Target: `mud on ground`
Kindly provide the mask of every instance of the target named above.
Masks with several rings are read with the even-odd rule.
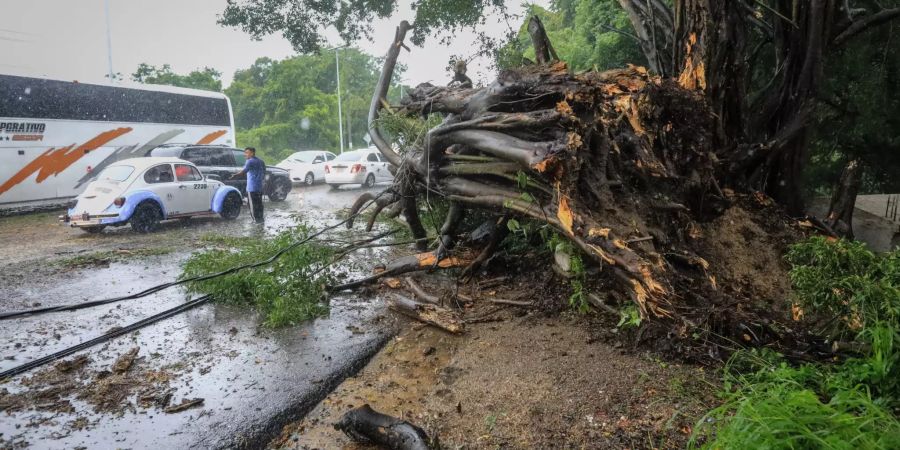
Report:
[[[615,324],[592,315],[584,316],[569,314],[557,318],[540,313],[519,316],[507,311],[495,322],[472,324],[465,335],[453,336],[431,327],[412,324],[381,351],[359,375],[347,380],[303,420],[286,427],[279,438],[268,445],[272,448],[297,449],[365,449],[332,427],[346,411],[367,403],[380,412],[409,420],[439,439],[444,448],[683,448],[695,422],[715,401],[716,379],[702,368],[669,363],[596,340],[590,330],[598,326],[611,327]]]

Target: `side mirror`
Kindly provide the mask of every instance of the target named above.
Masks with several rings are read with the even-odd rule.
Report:
[[[319,164],[324,162],[325,161],[319,158],[315,158],[317,159],[314,159],[313,164]]]

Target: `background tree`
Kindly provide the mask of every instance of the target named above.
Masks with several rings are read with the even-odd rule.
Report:
[[[132,81],[148,84],[167,85],[220,92],[222,90],[221,73],[209,67],[192,71],[186,75],[180,75],[173,72],[169,64],[165,64],[160,67],[149,65],[142,62],[131,76]]]
[[[262,155],[275,162],[298,150],[317,149],[337,151],[340,147],[337,105],[335,59],[333,53],[296,56],[280,61],[260,57],[250,68],[236,71],[232,84],[224,91],[232,100],[237,130],[237,139],[241,146],[256,146]],[[344,149],[365,147],[367,109],[379,74],[375,58],[353,47],[340,50],[341,99],[344,116]]]

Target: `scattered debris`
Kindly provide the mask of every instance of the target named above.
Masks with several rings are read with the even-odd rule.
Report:
[[[410,422],[380,413],[372,409],[369,405],[365,405],[348,411],[334,427],[358,442],[365,443],[374,443],[390,449],[405,450],[427,450],[431,448],[429,439],[425,431]]]
[[[163,409],[166,414],[178,413],[197,406],[202,406],[204,402],[204,398],[196,398],[192,399],[185,399],[179,404]]]
[[[111,370],[115,373],[123,373],[129,370],[133,364],[136,357],[139,351],[139,347],[134,347],[129,351],[118,358],[112,366]]]

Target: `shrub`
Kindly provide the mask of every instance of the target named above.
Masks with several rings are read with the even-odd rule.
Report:
[[[765,350],[745,350],[735,353],[726,365],[724,372],[723,404],[707,414],[696,426],[690,443],[690,447],[719,448],[791,448],[880,449],[900,448],[900,422],[893,413],[900,407],[900,345],[900,324],[898,320],[900,308],[900,259],[896,251],[883,255],[875,255],[861,243],[829,240],[818,237],[793,245],[785,258],[793,265],[790,274],[794,288],[795,302],[825,324],[833,338],[856,339],[863,355],[847,359],[838,364],[815,364],[791,365],[781,355]]]

